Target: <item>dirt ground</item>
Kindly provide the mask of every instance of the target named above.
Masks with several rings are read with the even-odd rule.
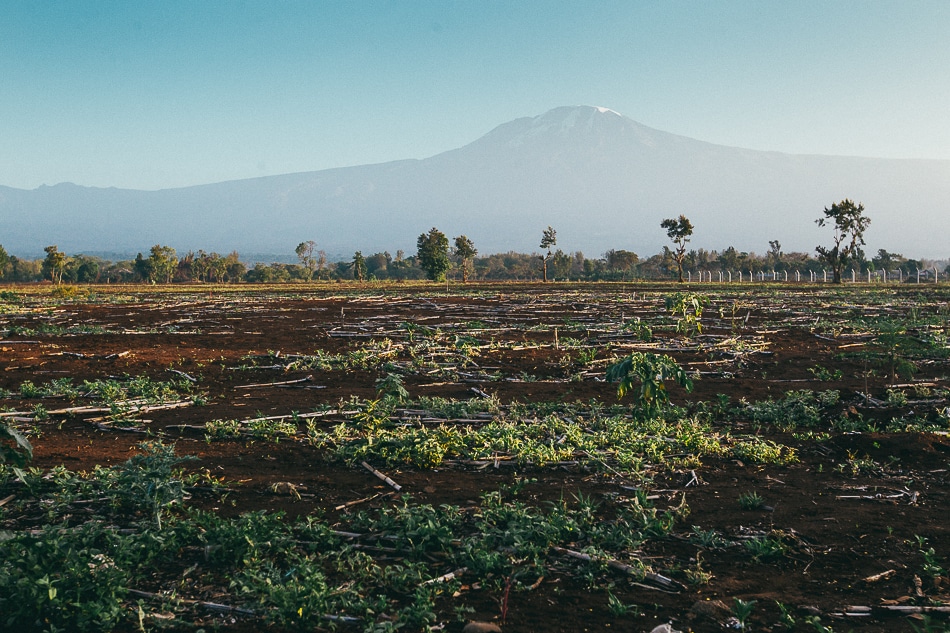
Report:
[[[230,292],[178,291],[151,293],[104,290],[97,301],[72,300],[0,316],[0,382],[12,394],[0,402],[8,410],[28,409],[40,401],[17,396],[22,382],[44,383],[67,375],[76,382],[128,375],[166,380],[187,373],[207,396],[203,406],[149,412],[142,429],[123,431],[75,415],[39,425],[32,466],[83,471],[128,460],[145,433],[175,443],[179,454],[199,457],[195,464],[229,483],[228,500],[196,496],[191,502],[228,515],[254,510],[283,511],[291,518],[319,511],[343,527],[349,510],[336,507],[389,491],[386,485],[361,467],[328,462],[318,449],[294,440],[224,439],[208,442],[200,428],[210,420],[284,415],[375,396],[380,369],[285,370],[284,359],[316,353],[345,354],[369,342],[408,336],[404,322],[455,331],[463,324],[480,323],[471,336],[506,344],[481,353],[465,379],[421,372],[403,378],[410,397],[435,396],[464,400],[485,392],[503,402],[617,402],[616,385],[603,381],[607,359],[628,349],[601,326],[640,318],[655,325],[655,340],[683,366],[702,373],[691,394],[672,387],[672,402],[690,407],[725,393],[732,404],[782,398],[789,390],[840,390],[842,408],[885,423],[896,411],[868,404],[885,400],[893,383],[950,389],[950,361],[922,361],[914,378],[894,379],[883,370],[869,371],[867,359],[845,353],[867,341],[856,330],[837,326],[839,319],[891,310],[903,315],[916,302],[939,309],[948,299],[904,287],[873,295],[840,295],[794,287],[716,290],[703,318],[705,348],[681,344],[684,338],[660,326],[671,323],[662,298],[678,288],[629,284],[592,286],[547,285],[404,289],[396,287]],[[590,590],[568,571],[544,579],[534,591],[511,594],[503,623],[497,595],[467,586],[473,619],[496,623],[506,632],[648,631],[666,621],[682,631],[709,632],[738,628],[732,613],[735,598],[757,602],[745,630],[781,630],[778,602],[786,604],[799,622],[791,630],[924,631],[920,613],[911,617],[886,607],[950,606],[948,574],[924,575],[918,536],[925,537],[946,570],[950,566],[950,439],[945,432],[835,432],[823,443],[763,427],[764,437],[798,449],[799,462],[783,465],[750,465],[736,459],[704,459],[700,467],[659,469],[649,491],[660,508],[685,501],[690,513],[671,537],[655,543],[646,555],[662,560],[669,575],[700,560],[713,575],[709,583],[670,594],[619,581],[614,591],[625,603],[637,603],[642,614],[617,616],[606,609],[604,593]],[[465,505],[521,476],[532,478],[524,493],[537,502],[578,493],[603,498],[623,492],[630,481],[568,466],[535,468],[459,465],[432,469],[399,468],[386,471],[416,503]],[[753,562],[739,547],[699,549],[689,537],[695,527],[739,538],[757,531],[781,530],[802,545],[778,562]],[[915,404],[912,394],[900,414],[944,411],[948,402]],[[734,337],[749,344],[742,354],[719,353],[713,342]],[[598,350],[586,369],[562,360],[580,349]],[[736,499],[753,491],[765,499],[765,509],[743,510]],[[290,482],[307,493],[298,497],[273,493],[278,482]],[[859,458],[869,458],[881,467],[853,471],[840,467]],[[383,495],[358,506],[362,509],[393,503],[394,495]],[[463,624],[445,615],[445,631],[461,631]],[[232,630],[257,630],[255,622],[235,622]],[[930,626],[946,627],[946,614],[936,613]],[[820,616],[823,628],[803,624],[808,616]],[[47,410],[69,404],[43,400]],[[736,422],[742,432],[751,432],[748,422]]]

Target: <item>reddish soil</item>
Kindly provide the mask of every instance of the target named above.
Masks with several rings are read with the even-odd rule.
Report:
[[[373,398],[380,371],[240,369],[250,355],[344,353],[370,341],[391,337],[402,322],[445,328],[478,320],[491,329],[469,331],[476,339],[545,344],[480,354],[478,364],[502,375],[502,380],[457,381],[417,374],[404,379],[411,397],[474,398],[473,386],[508,402],[616,402],[616,386],[603,381],[605,360],[623,349],[601,350],[580,380],[565,380],[580,368],[563,364],[565,338],[604,347],[607,342],[598,326],[639,317],[654,325],[665,317],[663,298],[673,287],[624,286],[486,286],[450,295],[436,288],[403,291],[394,286],[351,292],[325,288],[320,291],[135,294],[125,303],[71,302],[12,316],[0,314],[0,329],[57,326],[65,333],[12,335],[0,340],[0,388],[16,393],[25,380],[39,384],[68,375],[78,382],[128,374],[169,380],[173,369],[197,377],[208,405],[148,413],[147,432],[177,445],[177,453],[201,458],[195,465],[227,481],[233,490],[226,499],[195,497],[192,502],[228,514],[263,509],[301,516],[318,510],[344,527],[347,515],[333,508],[388,489],[365,470],[327,462],[319,451],[300,441],[206,440],[202,431],[175,426],[308,411],[355,397]],[[690,512],[673,537],[654,543],[650,552],[671,575],[698,557],[714,576],[708,584],[673,594],[639,588],[618,576],[613,591],[625,603],[637,603],[643,615],[612,615],[603,592],[590,590],[568,570],[546,579],[533,591],[510,594],[504,632],[648,631],[665,621],[684,631],[713,632],[727,627],[734,598],[757,601],[746,630],[780,630],[777,601],[788,606],[799,622],[793,630],[816,630],[803,621],[814,614],[835,631],[911,631],[922,622],[883,611],[883,605],[950,605],[950,580],[925,575],[916,535],[925,536],[946,570],[950,566],[950,440],[945,433],[835,433],[821,443],[763,429],[768,438],[799,449],[800,462],[789,465],[748,465],[736,460],[705,460],[699,468],[660,469],[651,489],[658,507],[678,504],[684,495]],[[760,348],[742,355],[674,348],[683,338],[657,329],[656,337],[682,365],[704,372],[691,394],[672,388],[672,401],[690,405],[726,394],[732,402],[778,399],[791,389],[840,389],[843,408],[886,423],[896,411],[866,406],[862,393],[884,401],[889,380],[882,369],[869,376],[868,361],[847,354],[850,343],[830,323],[848,314],[871,314],[917,301],[938,306],[947,299],[896,289],[893,305],[862,304],[863,299],[791,288],[718,295],[703,319],[705,337],[738,337]],[[538,480],[525,489],[526,499],[551,499],[579,492],[599,498],[620,492],[629,482],[573,468],[458,468],[429,470],[401,469],[388,472],[417,503],[466,505],[522,475]],[[41,425],[32,466],[82,470],[119,463],[134,453],[143,435],[93,426],[80,416]],[[700,549],[687,539],[694,526],[737,538],[756,530],[782,530],[800,545],[777,563],[755,563],[740,548]],[[465,603],[475,608],[474,618],[499,623],[499,596],[468,587]],[[937,389],[950,387],[950,361],[923,362],[915,382]],[[771,509],[742,511],[736,499],[748,492],[757,492]],[[273,494],[272,485],[286,480],[308,491],[301,499]],[[837,467],[857,457],[874,459],[881,467],[856,473]],[[0,398],[0,406],[25,411],[40,401]],[[442,620],[447,631],[461,631],[447,600]],[[243,386],[305,378],[313,380],[284,388]],[[872,607],[869,617],[845,615],[851,605]],[[810,370],[819,367],[842,375],[822,382]],[[391,504],[394,496],[383,496],[359,508]],[[110,333],[68,333],[97,326]],[[49,400],[46,409],[69,405]],[[254,631],[256,623],[234,626]]]

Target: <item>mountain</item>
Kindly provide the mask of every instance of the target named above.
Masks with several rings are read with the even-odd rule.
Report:
[[[872,222],[867,234],[869,254],[881,247],[911,257],[944,257],[948,254],[946,213],[950,208],[950,161],[884,159],[783,154],[721,146],[651,129],[604,107],[558,107],[540,116],[520,118],[501,125],[470,144],[423,160],[408,160],[155,191],[91,188],[66,183],[29,190],[0,187],[0,243],[11,253],[40,255],[44,245],[55,244],[66,253],[100,251],[135,253],[160,242],[178,250],[239,251],[246,259],[291,258],[298,242],[311,239],[332,255],[347,256],[356,250],[415,253],[416,237],[434,225],[451,237],[466,233],[482,253],[537,250],[545,226],[557,229],[558,247],[594,256],[612,248],[632,250],[648,257],[668,242],[659,222],[685,213],[696,226],[692,246],[717,250],[733,245],[740,250],[766,252],[769,240],[779,239],[785,251],[809,251],[830,241],[830,232],[814,225],[823,208],[846,197],[863,203]]]

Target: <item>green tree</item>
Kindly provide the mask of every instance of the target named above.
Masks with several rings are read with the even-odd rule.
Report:
[[[315,248],[316,244],[312,239],[299,244],[295,250],[297,256],[302,266],[307,272],[306,277],[306,281],[310,282],[316,269],[317,259],[315,256]]]
[[[894,253],[890,253],[884,249],[879,249],[876,256],[872,258],[871,262],[876,269],[891,270],[902,268],[908,260],[900,254]]]
[[[9,256],[1,244],[0,247],[0,278],[2,278],[6,267],[9,262]]]
[[[148,275],[149,281],[156,283],[171,283],[177,269],[178,262],[176,250],[172,247],[159,245],[154,245],[150,250],[150,255],[148,258]]]
[[[451,266],[448,254],[449,240],[441,231],[433,227],[428,233],[424,233],[419,236],[417,242],[417,257],[421,268],[425,271],[427,276],[430,280],[439,282],[445,281],[447,272]]]
[[[66,255],[60,251],[56,245],[51,245],[44,248],[44,250],[47,254],[43,264],[43,272],[44,276],[48,276],[52,282],[57,284],[61,283],[67,260]]]
[[[366,276],[366,261],[360,250],[356,251],[351,264],[353,271],[353,275],[355,279],[362,283]]]
[[[863,236],[870,223],[870,219],[864,215],[864,205],[859,203],[855,204],[851,199],[845,199],[824,209],[824,216],[816,220],[818,226],[832,225],[834,230],[833,241],[833,246],[829,247],[820,246],[816,247],[818,259],[828,264],[833,270],[833,283],[840,284],[842,270],[850,262],[863,256],[860,247],[865,244]]]
[[[472,260],[478,254],[471,239],[464,235],[460,235],[454,239],[454,254],[457,259],[462,275],[462,279],[463,283],[467,282],[468,276],[473,263]]]
[[[542,264],[542,273],[543,281],[547,283],[547,264],[552,255],[551,248],[557,244],[556,235],[556,231],[549,225],[543,232],[540,247],[544,251],[546,248],[547,253],[540,256]]]
[[[236,250],[231,252],[228,256],[223,259],[225,266],[226,281],[231,282],[239,282],[247,271],[246,265],[240,261],[240,256]]]
[[[777,240],[769,240],[769,249],[766,256],[766,264],[774,270],[781,270],[784,268],[783,263],[783,255],[780,242]]]
[[[560,278],[564,279],[569,278],[574,260],[572,256],[559,249],[553,253],[551,260],[553,273],[555,278]]]
[[[639,262],[639,257],[635,252],[611,249],[604,254],[605,268],[615,274],[619,272],[622,280],[627,278],[627,273],[634,273]]]
[[[668,236],[676,247],[672,252],[673,258],[677,265],[678,281],[683,283],[683,263],[686,256],[686,245],[690,240],[694,228],[689,219],[684,215],[680,215],[678,219],[664,219],[661,223],[661,228],[666,229]]]
[[[94,283],[98,282],[100,273],[100,265],[107,263],[95,257],[80,255],[74,258],[66,268],[73,269],[71,279],[80,283]]]
[[[133,269],[137,277],[138,278],[143,281],[148,281],[150,278],[150,263],[148,259],[144,258],[141,252],[137,254],[133,264]]]

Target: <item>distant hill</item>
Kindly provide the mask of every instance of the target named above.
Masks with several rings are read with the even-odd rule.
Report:
[[[596,257],[611,247],[651,255],[668,242],[659,224],[663,218],[686,214],[697,228],[691,246],[717,250],[732,245],[741,250],[765,253],[769,240],[779,239],[785,251],[813,251],[815,245],[828,242],[829,232],[814,225],[823,208],[845,197],[863,202],[872,221],[867,237],[870,255],[879,247],[911,257],[947,257],[950,204],[950,161],[885,159],[781,154],[716,145],[651,129],[606,108],[560,107],[541,115],[507,122],[468,145],[422,160],[409,160],[154,191],[90,188],[66,183],[29,190],[0,187],[0,243],[11,253],[39,255],[46,244],[57,244],[64,252],[136,253],[158,243],[185,250],[238,251],[246,258],[292,257],[297,243],[311,239],[333,256],[382,251],[414,253],[417,236],[434,225],[451,237],[466,233],[482,253],[537,250],[543,228],[552,224],[557,229],[558,247]]]

